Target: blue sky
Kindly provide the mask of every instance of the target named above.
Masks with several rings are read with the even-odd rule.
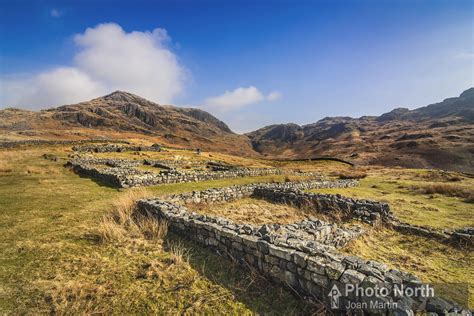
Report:
[[[87,100],[117,89],[133,92],[163,104],[198,107],[209,111],[225,121],[234,131],[245,132],[270,124],[293,122],[306,125],[328,116],[347,116],[378,115],[397,107],[415,108],[453,96],[474,85],[473,1],[257,1],[61,1],[0,1],[0,107],[12,106],[36,109]]]

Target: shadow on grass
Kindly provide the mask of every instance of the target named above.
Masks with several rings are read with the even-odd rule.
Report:
[[[83,174],[79,172],[74,171],[73,169],[65,165],[64,167],[68,168],[70,171],[81,178],[86,179],[88,179],[94,182],[101,187],[104,187],[116,189],[121,189],[116,185],[114,185],[109,182],[103,180],[89,175]]]
[[[289,290],[272,282],[258,273],[220,256],[192,241],[169,232],[165,240],[165,244],[181,243],[189,252],[189,263],[191,267],[204,277],[211,281],[224,287],[231,291],[235,298],[242,303],[254,313],[260,314],[283,315],[310,315],[322,313],[320,307],[308,301],[304,301]]]

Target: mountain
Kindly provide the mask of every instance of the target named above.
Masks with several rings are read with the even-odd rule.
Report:
[[[459,96],[413,110],[399,108],[379,116],[364,116],[359,118],[343,117],[327,117],[315,123],[301,126],[296,124],[278,124],[265,127],[245,135],[239,135],[232,132],[226,124],[207,112],[197,109],[160,105],[130,93],[119,91],[89,101],[36,112],[16,109],[0,110],[0,140],[41,139],[85,139],[105,137],[157,143],[174,146],[195,148],[228,153],[236,155],[273,158],[295,158],[334,157],[362,165],[370,164],[419,168],[435,168],[474,173],[474,87]]]
[[[160,105],[133,94],[121,91],[117,91],[108,95],[85,102],[35,112],[16,109],[7,109],[0,111],[0,129],[11,135],[15,130],[17,135],[39,137],[86,138],[104,136],[142,139],[177,146],[209,149],[243,155],[251,154],[255,155],[246,136],[233,133],[226,124],[207,112],[192,108],[183,108],[166,105]]]
[[[340,117],[327,117],[315,123],[301,126],[294,124],[271,125],[246,134],[250,138],[253,148],[264,156],[282,158],[305,158],[327,156],[336,157],[360,164],[374,164],[422,168],[439,168],[474,173],[474,87],[462,93],[459,97],[449,98],[439,103],[433,104],[413,110],[399,108],[377,117],[364,116],[360,118]]]

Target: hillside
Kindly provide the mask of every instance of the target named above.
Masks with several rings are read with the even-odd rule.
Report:
[[[377,117],[365,116],[359,118],[343,117],[328,117],[309,125],[285,124],[271,125],[245,135],[239,135],[232,132],[226,124],[207,112],[197,109],[160,105],[130,93],[119,91],[89,101],[36,112],[17,109],[0,110],[0,131],[3,140],[40,139],[84,139],[104,137],[126,139],[136,142],[159,143],[175,146],[198,148],[244,156],[275,158],[306,158],[326,156],[343,159],[363,165],[400,166],[414,168],[437,168],[474,173],[474,148],[474,87],[459,96],[413,110],[398,108]]]
[[[255,153],[250,146],[247,137],[233,133],[226,124],[203,110],[160,105],[130,93],[117,91],[111,94],[88,101],[35,112],[16,109],[7,109],[0,112],[0,128],[10,137],[60,138],[77,139],[104,136],[114,138],[138,139],[178,146],[218,150],[243,155]]]
[[[287,158],[306,158],[318,156],[331,156],[349,160],[361,164],[378,164],[388,166],[398,166],[422,168],[439,168],[474,173],[474,149],[472,145],[474,141],[474,87],[456,97],[447,99],[439,103],[433,104],[413,110],[399,108],[378,117],[363,117],[359,118],[341,117],[327,117],[315,123],[301,126],[294,124],[271,125],[247,134],[255,150],[268,157]]]

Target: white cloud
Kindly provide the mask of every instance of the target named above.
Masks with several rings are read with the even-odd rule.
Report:
[[[94,82],[87,74],[76,68],[72,67],[60,67],[37,75],[30,78],[25,78],[5,81],[2,87],[2,93],[5,96],[0,95],[0,100],[2,105],[11,106],[15,106],[23,108],[46,108],[55,105],[59,105],[78,102],[94,98],[100,95],[104,90],[100,83]]]
[[[62,16],[63,14],[63,12],[61,10],[54,8],[50,11],[50,15],[55,18],[58,18]]]
[[[233,90],[224,92],[222,95],[207,98],[204,103],[209,107],[223,111],[227,111],[247,106],[264,100],[273,101],[278,99],[281,95],[279,92],[275,91],[272,92],[266,96],[255,87],[253,85],[248,87],[240,87]]]
[[[274,91],[270,93],[267,96],[267,100],[272,101],[273,101],[277,100],[281,98],[281,93],[277,91]]]
[[[74,57],[74,67],[57,67],[41,73],[21,78],[2,80],[2,85],[0,89],[0,106],[14,106],[26,108],[41,108],[83,101],[109,93],[115,90],[122,90],[130,92],[160,103],[170,103],[174,97],[182,91],[186,75],[186,70],[179,62],[176,56],[166,45],[171,40],[164,29],[156,29],[152,31],[126,33],[118,24],[109,23],[86,29],[84,33],[75,36],[74,41],[80,50]]]

